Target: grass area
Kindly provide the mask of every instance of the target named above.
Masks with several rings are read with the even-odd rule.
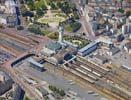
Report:
[[[47,35],[51,33],[51,31],[47,30],[42,30],[43,35]]]
[[[54,32],[47,35],[47,36],[52,39],[57,40],[59,35],[59,33],[58,32]]]
[[[66,35],[65,37],[64,35],[64,40],[68,41],[74,44],[78,45],[79,48],[82,48],[91,42],[90,40],[84,39],[80,37],[72,36],[70,36]]]
[[[42,0],[35,2],[35,6],[37,9],[43,6],[43,5],[47,6],[46,5],[44,1],[46,0]]]
[[[69,23],[65,25],[65,30],[69,32],[77,32],[81,27],[81,23],[77,22],[71,22],[73,23]]]
[[[64,18],[60,17],[43,17],[39,19],[38,18],[38,22],[43,23],[58,23],[65,20]]]
[[[84,39],[80,37],[74,36],[65,35],[64,38],[64,40],[68,41],[74,44],[78,45],[79,48],[82,48],[87,45],[92,41],[85,39]],[[59,33],[57,32],[53,32],[55,33],[51,33],[47,35],[49,38],[56,40],[58,39]]]

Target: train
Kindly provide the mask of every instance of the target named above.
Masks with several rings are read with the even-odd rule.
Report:
[[[90,72],[92,71],[92,70],[82,65],[79,66],[86,70]]]
[[[92,75],[87,73],[87,72],[80,70],[82,69],[76,68],[77,71],[85,75],[86,75],[92,79],[96,81],[99,79],[97,78],[96,77]]]
[[[102,77],[102,75],[101,75],[95,71],[92,70],[82,65],[79,66],[81,67],[88,71],[93,73],[94,74],[99,77]]]

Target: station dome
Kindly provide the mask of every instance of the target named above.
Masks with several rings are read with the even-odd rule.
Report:
[[[62,47],[62,45],[60,43],[56,42],[50,42],[47,46],[47,48],[51,50],[56,51],[60,50]]]

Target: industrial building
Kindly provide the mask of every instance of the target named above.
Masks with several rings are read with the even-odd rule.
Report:
[[[12,88],[13,81],[5,72],[1,71],[0,71],[0,95],[2,95],[6,92]]]
[[[92,42],[86,46],[78,51],[78,54],[81,56],[85,56],[97,49],[99,42]]]
[[[30,65],[30,67],[31,67],[37,70],[42,72],[43,71],[45,70],[43,65],[39,63],[32,58],[31,57],[28,61]]]

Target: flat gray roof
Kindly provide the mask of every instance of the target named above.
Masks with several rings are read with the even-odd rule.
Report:
[[[99,43],[100,42],[91,42],[91,43],[87,45],[78,51],[80,52],[84,52],[86,50]]]
[[[32,58],[31,58],[27,61],[33,64],[42,68],[43,66],[43,65],[39,63]]]

